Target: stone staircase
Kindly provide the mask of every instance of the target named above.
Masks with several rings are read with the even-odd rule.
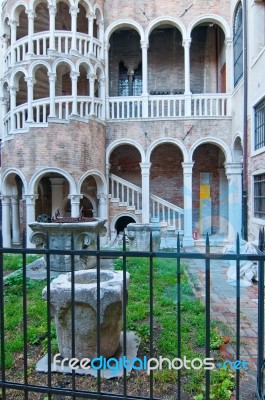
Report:
[[[117,205],[120,209],[129,211],[137,215],[142,215],[142,189],[136,185],[115,175],[111,174],[110,177],[110,185],[109,189],[110,197],[110,202]],[[151,222],[159,222],[161,226],[162,231],[171,232],[174,234],[178,231],[183,232],[183,216],[184,212],[183,209],[157,196],[150,194],[149,200],[150,204],[150,212]]]

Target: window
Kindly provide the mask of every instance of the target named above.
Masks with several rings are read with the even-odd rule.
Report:
[[[262,219],[265,219],[265,173],[262,174],[254,176],[254,217]]]
[[[254,123],[255,128],[254,145],[255,150],[257,150],[265,146],[265,97],[254,107],[255,119]]]
[[[243,16],[242,5],[243,4],[239,3],[236,10],[235,14],[233,32],[233,39],[234,61],[234,85],[236,86],[239,81],[243,75]]]
[[[142,64],[140,63],[136,69],[130,74],[129,72],[128,74],[128,69],[125,67],[123,62],[119,62],[119,96],[140,96],[142,92]]]

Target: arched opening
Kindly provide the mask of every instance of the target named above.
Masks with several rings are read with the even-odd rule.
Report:
[[[68,4],[62,1],[59,1],[57,4],[57,10],[55,18],[55,28],[56,30],[67,31],[71,31],[71,16]]]
[[[84,6],[79,3],[78,8],[79,6],[79,11],[77,15],[77,32],[88,34],[88,25],[87,12]]]
[[[88,66],[85,64],[81,64],[79,68],[79,74],[77,84],[77,92],[78,96],[90,96],[90,91],[88,75]]]
[[[194,28],[191,35],[192,39],[190,50],[190,84],[192,93],[226,93],[226,63],[225,40],[225,36],[223,31],[216,23],[208,22],[200,24]]]
[[[81,188],[81,193],[83,197],[80,201],[80,207],[83,207],[84,216],[91,217],[97,217],[98,215],[98,209],[99,201],[97,197],[98,191],[98,186],[96,181],[94,177],[90,175],[86,177],[82,183]]]
[[[152,152],[150,160],[151,164],[150,177],[150,193],[160,197],[169,202],[183,208],[183,171],[181,163],[183,162],[183,156],[181,150],[176,145],[169,143],[164,143],[157,146]]]
[[[44,174],[46,175],[42,176],[36,184],[36,188],[38,195],[35,204],[35,216],[44,214],[53,217],[57,209],[59,208],[60,216],[64,216],[64,198],[68,196],[69,192],[69,183],[64,176],[54,172],[55,173]]]
[[[150,94],[155,95],[179,94],[184,93],[185,84],[184,69],[184,50],[182,44],[182,33],[175,27],[166,23],[162,23],[152,31],[149,38],[148,63],[148,90]]]
[[[18,72],[15,78],[15,80],[17,83],[16,102],[16,106],[27,103],[27,84],[25,80],[25,76],[22,72]]]
[[[136,221],[130,216],[120,216],[116,222],[115,227],[118,235],[124,232],[125,229],[129,223],[135,223]]]
[[[140,166],[141,160],[141,156],[138,150],[134,146],[125,144],[117,147],[112,151],[110,158],[110,173],[115,175],[125,180],[138,186],[141,186],[141,170]]]
[[[10,228],[4,227],[3,225],[3,232],[10,232],[11,237],[4,239],[15,245],[22,243],[21,242],[23,233],[26,227],[26,216],[25,201],[23,197],[25,190],[21,177],[13,173],[6,177],[4,184],[5,190],[5,195],[10,196],[9,199],[10,202],[7,210],[5,210],[7,217],[5,219],[6,223],[10,225]]]
[[[111,35],[110,40],[109,67],[109,77],[110,75],[109,88],[110,96],[134,96],[141,95],[142,91],[142,52],[140,44],[140,35],[133,29],[124,28],[116,31]]]
[[[57,66],[56,71],[56,77],[55,92],[56,96],[71,96],[72,92],[72,91],[71,70],[69,65],[66,63],[61,63]]]
[[[35,70],[35,81],[33,89],[33,99],[35,100],[43,98],[48,98],[49,96],[49,84],[48,71],[46,67],[41,65],[42,66],[38,66]]]
[[[234,85],[235,87],[240,80],[243,75],[243,11],[242,4],[243,3],[239,2],[236,9],[234,18],[233,33],[233,41],[234,63]]]
[[[24,6],[21,5],[16,9],[16,13],[18,17],[18,23],[16,33],[16,40],[18,40],[28,35],[28,17]]]
[[[199,145],[194,152],[193,157],[194,162],[192,183],[193,181],[192,193],[193,199],[192,203],[193,217],[193,229],[197,229],[200,234],[203,235],[221,234],[226,236],[228,232],[228,183],[224,167],[225,157],[224,152],[217,146],[210,143]]]
[[[42,32],[44,31],[48,31],[49,29],[49,14],[48,3],[44,2],[46,3],[40,3],[36,6],[35,10],[34,25],[34,33]]]

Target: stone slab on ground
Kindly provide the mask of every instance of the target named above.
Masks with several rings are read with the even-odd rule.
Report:
[[[126,339],[127,344],[126,349],[126,360],[132,361],[136,357],[140,342],[139,338],[132,332],[127,332]],[[122,367],[115,371],[111,368],[107,368],[105,369],[100,369],[100,373],[101,377],[107,379],[111,379],[115,378],[122,377],[124,372]],[[66,363],[62,366],[59,365],[59,358],[56,364],[53,361],[51,364],[51,372],[58,373],[67,374],[71,374],[72,370]],[[47,354],[40,359],[36,365],[36,372],[48,373],[48,356]],[[95,377],[97,377],[98,372],[97,369],[83,369],[79,368],[75,369],[75,373],[81,375],[89,375]],[[125,356],[124,355],[123,346],[123,332],[121,332],[120,341],[120,350],[112,357],[118,360]],[[126,367],[127,377],[133,369],[128,366],[128,370]]]

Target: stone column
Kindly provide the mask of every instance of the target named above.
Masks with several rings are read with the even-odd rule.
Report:
[[[28,115],[27,122],[29,123],[33,122],[33,111],[32,107],[33,97],[33,84],[36,82],[33,82],[33,78],[29,77],[27,78],[25,78],[25,80],[27,83],[27,92],[28,110]]]
[[[35,210],[35,202],[37,198],[38,200],[38,194],[29,194],[27,195],[23,195],[23,197],[26,201],[26,231],[27,243],[27,247],[30,248],[35,247],[30,241],[29,239],[32,232],[31,228],[29,228],[29,224],[36,221]]]
[[[105,43],[104,47],[105,57],[105,78],[106,84],[105,88],[106,92],[105,105],[106,103],[106,119],[109,119],[109,114],[110,116],[109,109],[109,49],[110,47],[109,43]]]
[[[228,234],[230,241],[234,241],[238,232],[241,238],[242,222],[242,163],[225,163],[226,174],[228,181]]]
[[[185,78],[185,116],[190,116],[191,114],[191,100],[190,81],[190,51],[191,39],[185,39],[184,41],[183,39],[184,54],[184,58]]]
[[[15,87],[9,87],[10,95],[10,133],[12,133],[13,134],[16,128],[15,114],[16,102],[16,96],[17,88]]]
[[[228,183],[224,168],[220,168],[219,170],[218,168],[219,176],[219,199],[220,203],[219,214],[219,233],[225,236],[227,236],[228,232]]]
[[[90,115],[95,115],[95,111],[94,100],[95,96],[94,95],[94,89],[96,76],[94,74],[90,74],[86,77],[89,79],[89,88],[91,100]]]
[[[49,117],[55,118],[56,117],[55,108],[55,86],[56,74],[54,73],[49,73],[48,76],[49,76],[50,94],[50,112]]]
[[[71,217],[75,218],[79,216],[80,212],[80,201],[83,197],[83,195],[81,194],[69,194],[68,197],[70,199],[71,203]]]
[[[56,10],[56,6],[52,5],[48,5],[49,13],[49,35],[50,33],[49,40],[49,52],[53,52],[56,50],[55,47],[55,20]]]
[[[100,50],[99,58],[103,60],[104,58],[104,24],[103,22],[99,22],[99,40],[101,45]]]
[[[148,117],[148,51],[149,43],[146,41],[141,41],[142,55],[142,116],[144,117]]]
[[[101,116],[98,116],[103,120],[107,119],[106,118],[106,91],[105,78],[100,78],[99,81],[99,97],[102,101],[102,111]]]
[[[194,245],[194,243],[192,235],[192,173],[193,165],[194,163],[183,162],[182,164],[183,170],[183,175],[184,203],[184,228],[183,247],[189,247]]]
[[[150,173],[151,163],[140,163],[142,178],[142,222],[145,223],[149,223],[150,221],[150,181],[149,183]]]
[[[33,49],[33,42],[34,26],[34,22],[35,14],[33,10],[26,10],[26,12],[28,15],[28,50],[27,54],[29,55],[33,55],[34,54]]]
[[[12,240],[13,244],[19,244],[21,243],[20,232],[19,213],[19,206],[18,197],[16,196],[12,196],[11,198],[11,202],[12,222]]]
[[[89,50],[90,56],[93,52],[93,30],[94,18],[95,18],[94,14],[90,12],[88,18],[89,23],[88,28],[89,42]]]
[[[15,52],[14,44],[15,46],[16,40],[16,35],[17,25],[18,25],[17,21],[13,20],[12,19],[9,23],[11,28],[11,66],[15,66],[14,65],[16,61]]]
[[[71,75],[72,85],[72,97],[73,101],[72,106],[72,115],[78,115],[77,106],[77,81],[79,74],[80,73],[75,72],[71,72],[70,77]]]
[[[51,197],[52,199],[52,216],[54,216],[57,209],[59,209],[61,217],[62,215],[63,217],[63,202],[64,196],[63,191],[63,187],[65,180],[64,178],[50,178],[52,193]]]
[[[97,197],[99,201],[98,212],[98,217],[104,219],[108,218],[107,217],[107,200],[108,198],[107,193],[99,193],[98,192]]]
[[[71,49],[72,51],[76,51],[76,42],[77,24],[77,15],[79,11],[78,7],[70,7],[71,17],[71,26],[72,36]]]
[[[2,139],[7,137],[8,132],[4,124],[4,120],[6,116],[7,112],[7,98],[5,97],[1,97],[1,123],[1,131],[3,132],[3,136]]]
[[[233,73],[230,72],[233,71],[233,67],[232,63],[233,61],[233,53],[232,55],[233,49],[233,43],[231,38],[227,38],[225,42],[226,50],[226,92],[230,94],[233,89]]]
[[[3,247],[11,247],[11,216],[10,201],[11,197],[9,196],[3,195],[2,197],[1,195],[2,211],[2,233]]]

